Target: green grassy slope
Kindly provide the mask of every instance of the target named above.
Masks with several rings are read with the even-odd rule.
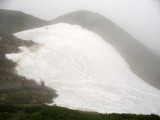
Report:
[[[39,105],[21,106],[4,105],[0,105],[0,120],[160,120],[160,117],[156,115],[153,114],[149,115],[144,115],[126,114],[102,114],[89,112],[85,112],[73,110],[61,107],[53,106]]]
[[[77,24],[94,32],[101,36],[101,37],[113,46],[123,57],[128,63],[129,64],[131,69],[140,77],[151,85],[152,85],[157,88],[160,89],[160,56],[159,56],[153,52],[153,51],[146,47],[141,43],[125,31],[119,27],[111,21],[103,16],[99,14],[87,11],[79,11],[71,13],[59,17],[56,19],[52,21],[49,22],[53,23],[57,23],[62,22],[72,24]]]

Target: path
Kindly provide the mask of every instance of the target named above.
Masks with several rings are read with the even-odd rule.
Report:
[[[0,85],[0,92],[6,91],[19,90],[30,88],[33,89],[41,89],[50,90],[54,90],[48,87],[46,87],[42,88],[41,85],[35,84],[25,84],[23,87],[22,83],[18,83],[16,84],[12,84],[4,85]]]

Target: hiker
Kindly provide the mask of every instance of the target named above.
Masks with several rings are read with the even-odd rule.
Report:
[[[41,78],[39,82],[40,84],[42,87],[42,82]]]
[[[23,79],[22,82],[23,87],[24,87],[25,81],[25,79]]]
[[[41,82],[41,86],[44,88],[45,85],[45,81],[43,79]]]
[[[27,80],[24,82],[27,84],[29,84],[29,81]]]
[[[40,80],[41,86],[42,87],[44,88],[45,84],[44,80]]]

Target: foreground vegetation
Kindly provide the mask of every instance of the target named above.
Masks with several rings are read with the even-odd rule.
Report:
[[[153,114],[149,115],[144,115],[126,114],[103,114],[87,112],[78,111],[60,107],[55,106],[39,105],[16,106],[10,105],[0,105],[0,120],[160,120],[160,117],[156,115]]]

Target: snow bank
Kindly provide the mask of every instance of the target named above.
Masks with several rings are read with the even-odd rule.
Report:
[[[18,53],[6,54],[7,58],[17,62],[16,70],[18,74],[35,80],[44,79],[47,85],[55,89],[59,95],[55,102],[57,105],[70,108],[91,111],[96,111],[102,113],[126,113],[147,114],[154,113],[160,115],[160,91],[152,87],[136,76],[129,68],[128,64],[124,60],[112,46],[104,41],[102,38],[94,33],[75,25],[71,25],[63,23],[57,24],[25,31],[14,34],[15,36],[24,40],[32,40],[40,45],[33,46],[29,48],[24,47],[20,47],[21,51],[22,52]]]

